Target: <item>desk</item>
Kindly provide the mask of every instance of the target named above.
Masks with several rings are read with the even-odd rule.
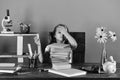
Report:
[[[11,56],[11,55],[2,55],[0,57],[18,57],[18,63],[23,63],[23,57],[25,57],[25,56],[22,57],[21,55],[23,54],[23,38],[24,36],[39,36],[39,34],[38,33],[33,33],[33,34],[18,34],[18,33],[14,33],[14,34],[0,34],[0,36],[14,37],[14,36],[17,37],[17,54],[18,56],[15,56],[15,55],[14,56]],[[26,57],[27,57],[27,56]],[[29,56],[28,57],[29,57]]]
[[[37,69],[32,70],[28,72],[25,73],[27,74],[22,73],[24,74],[10,75],[6,75],[0,74],[0,80],[50,80],[48,79],[55,80],[53,79],[57,80],[61,80],[59,79],[64,80],[68,79],[73,80],[71,79],[80,80],[99,80],[97,79],[104,80],[102,79],[107,80],[107,79],[111,80],[116,79],[120,79],[120,68],[117,68],[117,72],[114,74],[104,74],[92,73],[88,73],[85,75],[78,76],[74,77],[71,77],[69,78],[54,74],[46,72],[41,72]],[[79,67],[78,65],[77,67]]]

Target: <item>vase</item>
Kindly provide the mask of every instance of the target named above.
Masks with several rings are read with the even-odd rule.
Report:
[[[103,68],[104,72],[109,74],[117,72],[116,71],[116,61],[107,61],[103,64]]]
[[[104,41],[103,46],[103,50],[101,56],[99,69],[98,71],[99,73],[103,72],[103,64],[107,61],[107,57],[106,48],[106,43]]]
[[[30,33],[30,25],[27,25],[23,23],[21,23],[20,26],[20,31],[23,35],[24,34]]]

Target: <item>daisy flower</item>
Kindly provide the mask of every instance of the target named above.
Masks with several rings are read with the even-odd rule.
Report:
[[[109,31],[109,35],[113,42],[116,40],[117,40],[116,33],[111,31]]]
[[[96,30],[96,34],[95,38],[97,39],[97,42],[104,43],[108,42],[107,41],[107,39],[111,38],[113,42],[116,40],[117,40],[116,33],[111,31],[108,32],[108,33],[104,30],[107,28],[103,27],[98,27]]]
[[[101,33],[105,32],[105,29],[107,28],[103,27],[99,27],[96,29],[96,33]]]
[[[103,43],[107,42],[107,33],[103,32],[97,32],[95,38],[97,38],[97,42]]]
[[[98,27],[96,30],[96,34],[95,38],[97,38],[97,42],[103,43],[107,42],[107,33],[105,31],[105,27]]]

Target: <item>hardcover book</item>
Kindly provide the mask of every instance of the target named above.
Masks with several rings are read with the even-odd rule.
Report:
[[[70,69],[71,68],[71,64],[64,62],[59,62],[61,63],[57,62],[59,63],[52,63],[52,69],[58,70],[63,69]]]
[[[70,68],[68,69],[62,69],[58,70],[52,69],[47,70],[52,73],[56,74],[67,77],[73,77],[83,75],[84,75],[88,72],[81,70]]]
[[[0,63],[0,67],[14,67],[15,65],[15,63]]]
[[[19,70],[22,68],[19,66],[15,66],[15,63],[0,63],[0,74],[3,73],[14,73]]]
[[[3,73],[14,73],[21,69],[21,67],[0,67],[0,74]]]

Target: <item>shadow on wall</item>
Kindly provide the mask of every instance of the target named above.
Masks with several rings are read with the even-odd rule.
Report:
[[[31,7],[29,6],[30,7],[26,8],[23,21],[22,22],[22,23],[27,24],[31,24],[30,28],[30,32],[33,32],[33,27],[35,26],[34,23],[32,19],[33,19],[32,16],[33,18],[33,13]],[[32,46],[32,49],[33,51],[36,50],[36,47],[33,40],[33,37],[24,37],[24,42],[23,46],[24,46],[23,52],[28,52],[28,48],[27,45],[29,42]]]
[[[35,27],[33,20],[32,21],[33,17],[33,12],[31,8],[29,6],[25,11],[25,14],[24,18],[25,16],[23,23],[27,24],[31,24],[30,29],[30,31],[33,30],[34,25]]]
[[[52,25],[53,26],[51,21],[45,17],[42,17],[40,17],[40,19],[38,14],[38,16],[36,20],[36,21],[36,23],[33,18],[35,17],[33,12],[31,8],[32,7],[28,7],[25,12],[25,16],[24,21],[25,24],[31,24],[30,31],[33,32],[38,32],[40,36],[41,43],[42,47],[42,52],[44,52],[45,48],[48,44],[48,35],[49,29]],[[37,21],[38,19],[39,20],[40,22]],[[41,19],[42,18],[42,20],[43,21],[41,21]],[[37,15],[36,14],[36,16],[37,16]],[[34,26],[35,26],[35,27],[34,28]],[[35,46],[34,45],[34,47],[35,47]]]
[[[48,35],[49,31],[49,27],[50,27],[52,23],[48,22],[49,21],[44,21],[41,26],[40,31],[40,36],[42,48],[43,53],[45,49],[45,48],[48,44],[48,40],[49,34]],[[41,29],[42,29],[42,30],[41,31]]]

